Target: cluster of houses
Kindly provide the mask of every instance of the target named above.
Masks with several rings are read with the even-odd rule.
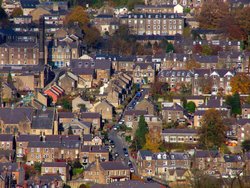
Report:
[[[231,110],[222,96],[232,94],[231,78],[240,73],[245,73],[249,76],[250,51],[242,50],[242,41],[225,40],[221,31],[201,29],[193,14],[184,11],[187,7],[198,8],[203,4],[203,0],[145,0],[145,5],[136,5],[131,12],[126,7],[118,8],[103,7],[91,14],[91,23],[104,35],[111,35],[122,25],[127,25],[136,42],[152,44],[166,40],[182,51],[150,55],[131,55],[109,54],[98,52],[87,54],[87,46],[83,32],[78,23],[73,23],[68,26],[64,26],[64,20],[70,9],[68,2],[41,2],[37,0],[3,0],[2,7],[10,17],[15,8],[22,8],[23,15],[10,18],[10,28],[0,28],[0,73],[1,79],[0,104],[0,187],[15,185],[32,187],[36,186],[62,187],[72,181],[72,172],[74,168],[74,162],[79,162],[84,169],[78,178],[80,183],[92,182],[98,184],[109,184],[115,187],[160,187],[157,185],[131,181],[131,170],[122,160],[111,161],[111,151],[100,132],[104,129],[109,130],[107,125],[125,125],[130,131],[124,133],[133,140],[141,115],[145,119],[150,132],[158,132],[163,143],[196,147],[199,139],[198,131],[202,124],[202,118],[208,109],[217,109],[227,126],[225,134],[228,140],[236,140],[239,147],[244,140],[250,140],[250,104],[242,103],[241,108],[242,114],[236,118],[231,118]],[[151,177],[165,181],[185,181],[192,177],[191,169],[197,169],[215,177],[232,178],[249,174],[249,167],[250,154],[224,154],[220,151],[210,151],[194,149],[193,151],[153,153],[147,150],[139,150],[132,161],[136,164],[136,174],[142,177]],[[155,83],[168,84],[168,91],[175,94],[170,101],[163,98],[156,101],[152,96],[152,89]],[[190,95],[185,96],[186,101],[195,103],[195,111],[191,114],[185,109],[183,99],[178,94],[184,85],[190,91]],[[219,49],[216,55],[206,55],[193,52],[203,46]],[[41,171],[39,175],[27,177],[27,168],[41,163]],[[200,37],[200,40],[187,39],[182,36],[186,26],[190,27],[192,33]],[[249,2],[242,0],[227,0],[234,7],[249,7]],[[60,100],[66,98],[69,108],[65,110]],[[182,128],[165,128],[173,124],[178,124]]]

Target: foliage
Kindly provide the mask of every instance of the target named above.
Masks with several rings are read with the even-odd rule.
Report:
[[[146,134],[146,142],[143,148],[143,149],[152,151],[153,152],[158,152],[160,151],[160,147],[162,143],[161,136],[159,132],[151,131],[150,132]]]
[[[234,94],[226,97],[226,102],[231,108],[231,113],[234,114],[241,114],[241,108],[240,95],[237,93]]]
[[[131,142],[131,136],[126,136],[125,138],[126,142]]]
[[[201,65],[198,63],[193,59],[192,59],[188,61],[187,61],[186,65],[186,69],[191,70],[201,68]]]
[[[34,164],[34,168],[40,175],[41,171],[41,163],[37,162],[35,162]]]
[[[84,170],[82,169],[84,168],[73,168],[73,174],[74,176],[80,174],[82,174]]]
[[[26,180],[30,178],[32,176],[36,174],[36,170],[35,170],[34,166],[32,166],[24,164],[23,167],[25,171],[25,178]]]
[[[13,81],[11,73],[10,72],[8,73],[7,82],[9,84],[13,84]]]
[[[227,17],[225,16],[229,15],[229,8],[226,3],[221,2],[217,2],[215,3],[212,1],[208,1],[204,2],[201,8],[200,14],[198,15],[198,19],[201,28],[209,28],[211,29],[218,28],[224,17]]]
[[[68,130],[68,135],[73,135],[73,131],[71,125]]]
[[[71,24],[75,22],[78,22],[79,25],[82,26],[89,23],[89,19],[87,14],[85,10],[82,6],[77,6],[66,16],[65,21],[66,24]]]
[[[231,79],[230,84],[232,88],[232,92],[234,93],[238,92],[236,93],[243,94],[249,94],[250,92],[250,77],[245,73],[238,73]]]
[[[4,26],[8,25],[9,21],[8,20],[8,16],[5,11],[1,6],[0,9],[0,26]]]
[[[199,170],[195,170],[191,173],[193,174],[192,179],[190,179],[190,183],[192,188],[201,188],[199,187],[206,188],[218,188],[222,187],[222,182],[218,179],[215,178],[217,177],[210,176],[206,174],[204,174],[204,172]]]
[[[85,112],[87,109],[85,104],[79,104],[77,105],[79,109],[80,107],[80,110]]]
[[[196,106],[194,102],[193,101],[189,101],[186,106],[185,109],[190,113],[194,113],[196,108]]]
[[[12,13],[11,16],[13,17],[22,16],[23,14],[23,10],[20,8],[15,8]]]
[[[186,13],[190,13],[191,9],[189,7],[185,7],[187,8],[184,8],[183,12]]]
[[[212,148],[215,146],[219,147],[224,143],[225,139],[225,127],[223,123],[222,116],[221,118],[220,112],[214,109],[211,109],[207,110],[201,120],[201,124],[202,124],[201,128],[199,131],[199,138],[200,136],[199,143],[205,148]]]
[[[62,105],[63,109],[66,110],[71,110],[72,109],[72,105],[71,100],[70,100],[66,97],[61,98],[59,101],[58,99],[58,104]]]
[[[166,49],[166,53],[173,52],[175,51],[174,47],[172,43],[168,43]]]
[[[250,140],[244,140],[242,143],[241,148],[242,146],[242,150],[246,151],[250,151]]]
[[[66,184],[64,184],[63,188],[70,188],[72,187]]]
[[[144,146],[146,142],[146,135],[148,132],[148,126],[143,115],[141,115],[138,123],[138,127],[135,133],[135,139],[136,143],[139,148]]]
[[[199,80],[199,84],[201,87],[202,93],[207,94],[211,94],[212,90],[212,88],[213,82],[211,77],[207,77],[209,78],[202,78]]]

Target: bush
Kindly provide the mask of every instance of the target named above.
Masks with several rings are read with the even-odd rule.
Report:
[[[83,168],[73,168],[73,174],[74,176],[79,174],[83,173],[84,169],[83,171]]]

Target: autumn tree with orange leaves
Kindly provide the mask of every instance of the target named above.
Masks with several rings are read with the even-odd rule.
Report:
[[[201,68],[201,65],[194,60],[192,59],[186,62],[186,69],[191,70]]]
[[[239,73],[231,79],[230,84],[232,88],[232,92],[234,93],[238,92],[236,93],[245,94],[249,94],[250,92],[250,79],[249,75],[248,75],[245,73]]]
[[[86,42],[89,46],[91,46],[95,45],[98,41],[100,37],[100,34],[98,30],[94,27],[89,24],[89,18],[87,13],[85,9],[81,6],[77,6],[66,16],[65,20],[65,24],[67,25],[71,25],[77,22],[78,24],[82,29],[84,33],[84,38]]]

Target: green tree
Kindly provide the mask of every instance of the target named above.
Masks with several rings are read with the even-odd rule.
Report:
[[[250,151],[250,140],[244,140],[242,143],[241,148],[242,146],[242,150],[246,151]]]
[[[13,84],[12,76],[10,72],[9,73],[7,79],[7,83],[9,84]]]
[[[80,109],[81,110],[85,112],[87,109],[85,104],[78,104],[78,106]]]
[[[38,173],[40,174],[41,172],[41,163],[37,162],[34,163],[34,168],[37,172]]]
[[[142,115],[141,115],[138,123],[138,127],[135,133],[135,138],[139,147],[143,147],[145,145],[146,141],[146,135],[148,132],[148,126],[146,120],[145,122],[145,117]]]
[[[228,104],[231,108],[231,114],[237,115],[235,114],[241,114],[241,108],[240,95],[237,93],[236,93],[231,96],[227,96],[226,100],[226,104]]]
[[[194,113],[196,108],[196,106],[194,102],[193,101],[189,101],[186,106],[185,109],[190,113]]]
[[[225,128],[220,112],[215,109],[211,109],[207,110],[201,120],[201,128],[199,131],[199,138],[200,136],[199,142],[205,149],[210,148],[219,147],[224,143],[225,139]]]
[[[166,53],[173,52],[175,51],[174,47],[172,43],[168,43],[166,49]]]
[[[73,131],[71,125],[68,130],[68,135],[73,135]]]

